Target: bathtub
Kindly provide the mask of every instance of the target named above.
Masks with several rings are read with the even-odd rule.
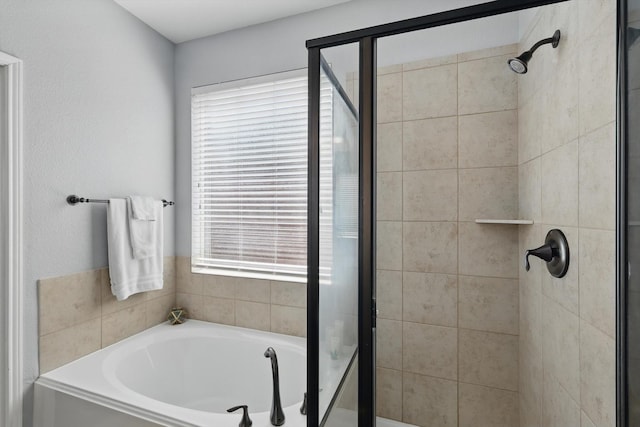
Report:
[[[132,427],[169,426],[238,427],[242,412],[227,414],[226,409],[239,405],[248,405],[253,427],[271,427],[269,418],[272,398],[271,363],[262,355],[267,347],[273,347],[278,355],[281,399],[286,418],[285,426],[306,427],[306,419],[299,411],[306,388],[306,339],[191,320],[182,325],[172,326],[165,324],[159,325],[40,376],[35,383],[34,427],[101,427],[123,426]],[[397,425],[382,419],[377,426]]]
[[[227,414],[226,408],[247,404],[254,427],[268,427],[272,396],[272,377],[270,360],[262,356],[267,347],[273,347],[278,355],[281,399],[286,418],[286,425],[305,426],[305,418],[299,411],[306,387],[306,339],[192,320],[184,324],[175,326],[162,324],[40,376],[35,385],[34,423],[38,427],[81,427],[101,425],[140,426],[203,426],[238,427],[242,412]]]

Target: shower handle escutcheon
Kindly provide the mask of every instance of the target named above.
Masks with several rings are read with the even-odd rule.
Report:
[[[237,411],[238,409],[242,409],[243,411],[243,415],[241,420],[239,424],[239,427],[249,427],[252,425],[252,421],[249,416],[248,411],[248,406],[246,405],[240,405],[227,409],[227,412],[230,413]]]
[[[558,229],[551,229],[548,233],[545,239],[545,244],[535,249],[526,250],[525,255],[525,267],[526,271],[530,270],[529,256],[533,255],[546,261],[547,268],[551,275],[557,278],[561,278],[565,276],[568,270],[569,264],[569,246],[566,238],[563,232]]]

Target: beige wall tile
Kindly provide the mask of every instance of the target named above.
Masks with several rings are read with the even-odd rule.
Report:
[[[439,57],[420,60],[407,63],[402,65],[404,71],[410,71],[419,69],[424,68],[429,68],[444,65],[451,64],[455,64],[457,61],[457,55],[451,55]]]
[[[457,256],[457,224],[441,222],[405,222],[403,229],[403,267],[405,271],[424,272],[432,272],[450,274],[457,274]]]
[[[580,229],[579,245],[580,269],[579,273],[580,283],[580,317],[607,334],[611,337],[615,337],[615,232],[609,231],[584,229]]]
[[[458,120],[459,130],[459,168],[514,166],[518,164],[518,123],[517,110],[460,116]]]
[[[101,270],[93,270],[63,277],[39,280],[38,285],[39,311],[39,332],[42,336],[101,316]]]
[[[377,119],[378,123],[398,122],[402,120],[402,107],[403,73],[394,73],[380,76],[377,79]]]
[[[403,226],[402,222],[395,222],[377,221],[377,247],[376,251],[377,257],[377,268],[388,270],[402,270],[403,260]]]
[[[577,228],[571,227],[559,227],[550,225],[544,226],[543,230],[550,230],[556,228],[560,229],[565,235],[569,244],[570,254],[569,268],[566,275],[562,278],[555,278],[548,272],[545,261],[540,260],[536,260],[537,269],[541,270],[542,282],[542,293],[574,314],[579,314],[579,266],[580,262],[579,249],[579,233]],[[540,243],[544,244],[544,238]]]
[[[550,374],[545,371],[544,380],[543,422],[542,427],[571,426],[580,426],[580,407],[571,397],[556,379]]]
[[[402,371],[380,368],[376,368],[376,411],[378,416],[399,421],[402,421]]]
[[[40,375],[79,358],[101,348],[101,318],[96,318],[40,337],[39,342],[39,359]]]
[[[510,110],[517,108],[517,84],[516,75],[504,65],[512,55],[506,55],[459,63],[458,68],[459,75],[458,90],[459,114],[471,114],[495,111]]]
[[[146,307],[146,327],[149,328],[167,321],[169,313],[174,306],[175,308],[175,295],[166,295],[150,300],[145,303]]]
[[[239,278],[236,280],[235,291],[236,291],[235,298],[238,300],[267,303],[270,303],[271,297],[271,288],[270,281],[266,280],[251,279],[245,278]]]
[[[519,362],[519,395],[520,427],[538,427],[542,425],[542,394],[543,390],[542,385],[542,359],[521,351]]]
[[[376,270],[376,285],[378,317],[383,319],[398,320],[402,320],[403,310],[403,273],[399,271]]]
[[[403,421],[409,423],[421,426],[458,426],[457,382],[404,372],[403,377]]]
[[[521,283],[520,288],[520,305],[519,309],[520,315],[520,334],[521,352],[536,358],[542,358],[542,310],[543,298],[540,292],[526,286]],[[540,359],[540,365],[543,363]]]
[[[187,317],[193,319],[200,320],[204,320],[203,300],[202,296],[198,295],[189,294],[177,292],[176,297],[176,305],[183,308],[187,311]]]
[[[402,220],[402,212],[403,208],[402,201],[403,175],[401,172],[388,172],[384,173],[377,173],[376,201],[377,201],[376,210],[377,220],[383,220],[397,221]]]
[[[130,307],[134,305],[139,304],[148,299],[149,292],[135,294],[122,301],[118,301],[112,293],[108,269],[102,269],[101,271],[101,315],[105,315]],[[50,304],[47,302],[42,302],[45,304]]]
[[[402,288],[403,310],[403,320],[409,322],[424,323],[435,325],[457,327],[457,276],[438,274],[404,272],[403,277]]]
[[[401,64],[394,64],[389,66],[379,67],[377,69],[377,75],[379,76],[387,74],[398,73],[402,72],[403,70],[403,65]]]
[[[203,295],[204,284],[205,280],[207,280],[209,275],[201,273],[191,273],[189,280],[182,282],[178,280],[177,283],[177,291],[181,292],[188,293],[195,295]]]
[[[102,346],[103,348],[133,335],[145,329],[147,324],[146,317],[146,305],[143,303],[112,313],[102,317]]]
[[[457,360],[458,344],[458,330],[454,328],[404,322],[402,332],[403,352],[402,350],[403,367],[405,371],[454,380],[458,378]]]
[[[455,116],[457,112],[457,68],[455,64],[403,72],[403,120],[411,120],[439,117]]]
[[[271,305],[271,332],[304,337],[306,336],[306,309],[294,307],[275,305]]]
[[[206,274],[208,275],[201,275],[202,287],[202,295],[223,298],[229,298],[233,299],[235,296],[238,278],[234,277]]]
[[[402,362],[403,346],[402,336],[403,322],[384,319],[377,319],[376,341],[376,362],[377,366],[387,368],[399,370],[403,368]]]
[[[457,142],[458,134],[458,117],[446,117],[403,122],[402,153],[402,170],[423,170],[456,168],[458,160],[458,146]]]
[[[581,411],[581,422],[580,426],[583,427],[596,427],[594,423],[588,418],[587,414],[583,411]]]
[[[616,41],[615,26],[612,31],[607,31],[612,28],[608,22],[603,22],[590,37],[583,41],[579,53],[579,72],[580,128],[582,136],[614,120],[616,112]]]
[[[501,46],[478,50],[471,51],[458,54],[458,62],[462,62],[469,61],[486,58],[497,56],[512,55],[518,51],[518,44],[511,44],[502,46]]]
[[[573,226],[578,226],[578,141],[573,141],[542,156],[541,163],[542,213],[542,221],[547,224],[555,224]]]
[[[518,394],[514,392],[502,390],[476,385],[460,383],[458,392],[459,412],[459,427],[512,427],[519,426]]]
[[[505,279],[467,276],[458,276],[458,283],[458,326],[462,328],[518,335],[519,331],[519,296],[518,281],[514,279]]]
[[[518,231],[515,227],[507,225],[486,225],[471,223],[459,223],[459,273],[465,275],[510,278],[517,278],[519,255],[517,251],[518,245]]]
[[[458,216],[458,178],[456,169],[446,170],[404,172],[402,182],[401,203],[397,203],[402,209],[402,218],[406,221],[456,221]]]
[[[581,227],[599,228],[613,230],[615,229],[616,210],[616,174],[615,170],[616,156],[616,127],[612,123],[582,138],[579,144],[579,221]]]
[[[552,72],[553,76],[543,84],[543,88],[546,92],[548,102],[544,106],[544,113],[536,118],[541,129],[541,148],[543,153],[548,152],[579,137],[579,107],[578,84],[578,71],[577,56],[575,51],[567,55],[559,55],[558,64],[554,64]]]
[[[579,318],[544,296],[543,298],[543,325],[542,329],[543,337],[543,361],[545,374],[551,374],[563,387],[575,401],[580,402],[580,374],[579,351]]]
[[[582,321],[580,335],[581,400],[582,408],[595,425],[611,427],[615,426],[615,341],[611,338]]]
[[[306,308],[307,304],[307,287],[306,283],[300,283],[280,281],[271,281],[271,304],[283,305]]]
[[[529,219],[537,222],[541,221],[541,177],[540,173],[541,161],[539,157],[519,166],[518,171],[518,188],[519,218],[524,219]]]
[[[518,169],[514,167],[463,169],[458,171],[459,179],[459,221],[473,221],[478,218],[501,219],[515,219],[518,215]]]
[[[236,325],[236,305],[238,301],[227,299],[211,297],[201,297],[202,305],[202,320],[210,322],[231,325]]]
[[[190,257],[176,257],[176,286],[177,292],[186,293],[197,293],[199,289],[194,289],[191,282],[193,274],[191,272],[191,261]]]
[[[392,123],[378,124],[377,129],[377,139],[376,143],[377,159],[377,172],[402,171],[402,166],[403,156],[402,152],[403,142],[403,124],[400,122]]]
[[[489,386],[507,390],[518,391],[518,336],[459,329],[459,381]]]
[[[541,155],[541,142],[542,132],[539,119],[542,115],[546,99],[543,99],[543,93],[535,92],[530,99],[525,102],[521,99],[521,105],[518,112],[518,158],[520,165]]]
[[[236,313],[235,314],[235,325],[242,327],[266,331],[271,331],[270,318],[270,304],[259,303],[243,301],[236,301],[235,306]]]

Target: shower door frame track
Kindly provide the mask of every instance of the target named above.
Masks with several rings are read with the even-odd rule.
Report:
[[[375,427],[375,328],[376,316],[375,297],[375,256],[376,240],[375,229],[376,113],[376,42],[378,38],[395,35],[563,2],[568,0],[498,0],[490,2],[366,28],[313,39],[307,41],[309,82],[309,127],[308,248],[307,375],[308,399],[307,427],[319,427],[319,405],[318,398],[319,376],[319,284],[318,280],[319,256],[319,118],[321,49],[354,43],[359,44],[359,113],[359,148],[360,178],[359,201],[359,288],[358,307],[359,313],[366,313],[358,316],[358,427]],[[626,223],[622,207],[626,206],[624,175],[626,137],[623,126],[626,109],[622,94],[626,87],[619,67],[618,74],[617,208],[616,256],[617,262],[616,299],[617,323],[617,370],[616,374],[617,394],[617,427],[626,427],[626,395],[623,388],[625,368],[621,345],[626,338],[626,322],[624,306],[626,280],[622,271],[626,271],[625,237],[621,231]],[[617,0],[619,11],[627,0]],[[619,65],[627,64],[624,57],[619,59]],[[618,37],[618,48],[625,42]],[[616,31],[620,34],[621,18]]]

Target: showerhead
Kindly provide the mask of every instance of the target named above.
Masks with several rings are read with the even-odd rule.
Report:
[[[511,70],[519,74],[524,74],[528,72],[528,63],[531,59],[535,51],[541,46],[545,44],[551,44],[553,48],[556,48],[559,44],[561,36],[560,30],[556,30],[554,34],[551,38],[544,39],[538,42],[530,49],[526,51],[519,56],[508,60],[508,64]]]

